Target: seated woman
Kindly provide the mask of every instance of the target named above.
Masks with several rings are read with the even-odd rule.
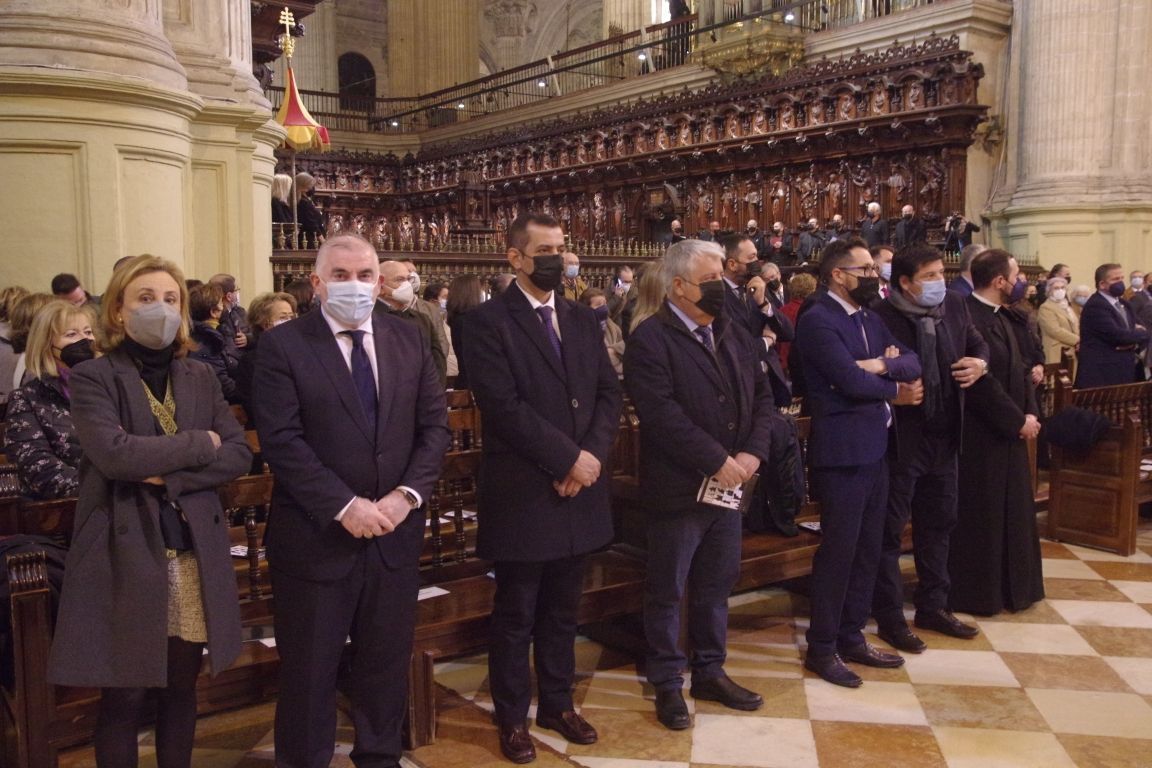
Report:
[[[16,360],[11,383],[13,389],[17,388],[28,381],[29,377],[26,368],[26,346],[33,319],[39,310],[56,299],[52,294],[44,293],[31,293],[17,300],[10,311],[10,319],[11,341]]]
[[[217,489],[246,471],[252,459],[243,435],[208,367],[188,361],[188,296],[179,267],[152,256],[141,254],[114,272],[101,304],[104,356],[76,368],[70,379],[73,418],[84,453],[73,535],[47,673],[52,684],[102,688],[94,742],[98,768],[137,765],[140,724],[150,698],[155,698],[157,765],[190,766],[196,720],[196,681],[206,656],[213,675],[231,666],[241,648],[240,612],[227,523]]]
[[[235,374],[237,402],[243,406],[248,415],[247,429],[255,428],[254,408],[250,407],[251,388],[257,356],[255,353],[263,333],[274,327],[297,317],[297,305],[294,296],[284,292],[259,294],[249,305],[247,315],[252,331],[246,354],[242,356]]]
[[[209,283],[194,287],[189,293],[189,311],[192,322],[191,337],[196,346],[189,354],[189,358],[206,363],[215,373],[220,383],[224,396],[230,403],[238,402],[237,386],[235,380],[235,365],[226,353],[226,340],[218,329],[223,310],[223,288],[217,284]]]
[[[5,453],[17,466],[22,494],[38,500],[65,498],[76,495],[79,482],[79,467],[82,451],[73,425],[69,384],[72,367],[94,357],[94,313],[87,305],[77,306],[57,299],[48,304],[36,314],[27,338],[26,363],[30,380],[23,386],[11,392],[7,416],[8,423],[4,438]]]
[[[596,315],[604,335],[604,340],[610,359],[618,377],[623,377],[623,357],[625,345],[621,328],[609,316],[608,299],[606,294],[603,290],[596,288],[588,288],[579,296],[579,301],[592,309]]]

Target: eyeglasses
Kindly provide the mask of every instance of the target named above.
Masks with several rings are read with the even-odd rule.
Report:
[[[874,265],[859,265],[855,266],[847,266],[838,268],[842,271],[855,272],[859,271],[861,274],[868,275],[878,275],[879,273],[878,268]]]

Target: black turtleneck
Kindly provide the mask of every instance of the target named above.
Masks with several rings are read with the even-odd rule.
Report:
[[[146,347],[126,336],[120,348],[134,361],[140,371],[142,379],[152,393],[159,401],[163,401],[166,391],[170,367],[174,354],[174,345],[160,350],[156,350]]]

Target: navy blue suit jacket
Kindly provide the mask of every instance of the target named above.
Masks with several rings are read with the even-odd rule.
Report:
[[[781,312],[770,294],[765,300],[773,302],[773,315],[767,316],[748,296],[740,297],[725,281],[725,312],[729,318],[738,322],[754,340],[759,351],[760,360],[765,363],[774,401],[778,407],[786,407],[792,402],[792,387],[790,379],[785,372],[776,347],[766,349],[760,341],[764,327],[770,328],[776,335],[777,342],[793,342],[795,337],[795,330],[791,320]]]
[[[909,382],[921,376],[920,361],[916,355],[893,336],[880,318],[868,309],[862,309],[868,346],[854,320],[832,296],[824,293],[800,319],[793,355],[798,352],[802,358],[806,381],[808,410],[812,418],[812,433],[808,453],[808,463],[815,468],[866,465],[880,460],[887,452],[889,411],[884,403],[897,395],[897,382]],[[856,365],[857,361],[881,356],[886,348],[893,345],[901,351],[900,357],[887,360],[888,373],[882,376],[866,372]]]
[[[1139,371],[1136,354],[1144,348],[1148,341],[1148,331],[1136,329],[1137,320],[1128,303],[1120,300],[1128,321],[1127,325],[1113,306],[1098,292],[1090,296],[1084,306],[1080,321],[1080,348],[1078,354],[1077,376],[1075,386],[1081,388],[1133,383],[1144,379]]]
[[[624,357],[624,381],[640,422],[641,453],[640,482],[644,502],[655,510],[681,509],[695,505],[696,494],[703,478],[715,474],[734,453],[748,452],[768,462],[770,449],[772,395],[759,363],[758,346],[740,324],[720,318],[712,323],[717,353],[714,358],[665,303],[657,314],[643,322],[629,338]]]
[[[483,419],[483,451],[479,490],[479,524],[477,553],[485,559],[536,562],[558,559],[592,551],[609,543],[613,535],[610,507],[610,453],[617,431],[622,402],[618,378],[609,359],[596,315],[587,307],[555,295],[555,309],[562,341],[563,360],[558,359],[546,336],[542,322],[518,284],[513,283],[506,292],[469,312],[463,322],[463,353],[471,387]],[[598,481],[571,498],[559,496],[552,484],[565,478],[583,449],[601,461],[602,470]]]
[[[376,431],[369,427],[347,363],[320,309],[262,334],[252,390],[261,448],[276,480],[266,539],[269,564],[306,580],[335,580],[347,574],[363,548],[375,548],[389,568],[417,562],[425,529],[422,514],[414,512],[391,534],[370,539],[355,539],[335,518],[354,496],[377,500],[400,485],[411,487],[427,501],[440,474],[442,458],[450,443],[444,390],[429,347],[415,328],[404,321],[378,312],[372,316],[379,383]]]
[[[958,274],[948,285],[948,290],[962,297],[966,297],[972,293],[973,287],[966,279]]]

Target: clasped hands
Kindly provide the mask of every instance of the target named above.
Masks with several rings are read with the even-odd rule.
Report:
[[[737,488],[758,472],[761,462],[759,458],[747,452],[740,452],[733,456],[729,456],[714,477],[723,488]]]
[[[564,479],[553,482],[554,490],[562,497],[574,497],[584,488],[589,487],[597,481],[601,472],[601,462],[593,455],[587,451],[581,450],[576,461]]]
[[[406,519],[411,510],[408,501],[399,490],[394,490],[375,502],[361,497],[356,497],[347,508],[340,521],[347,531],[357,538],[370,538],[391,533]]]

